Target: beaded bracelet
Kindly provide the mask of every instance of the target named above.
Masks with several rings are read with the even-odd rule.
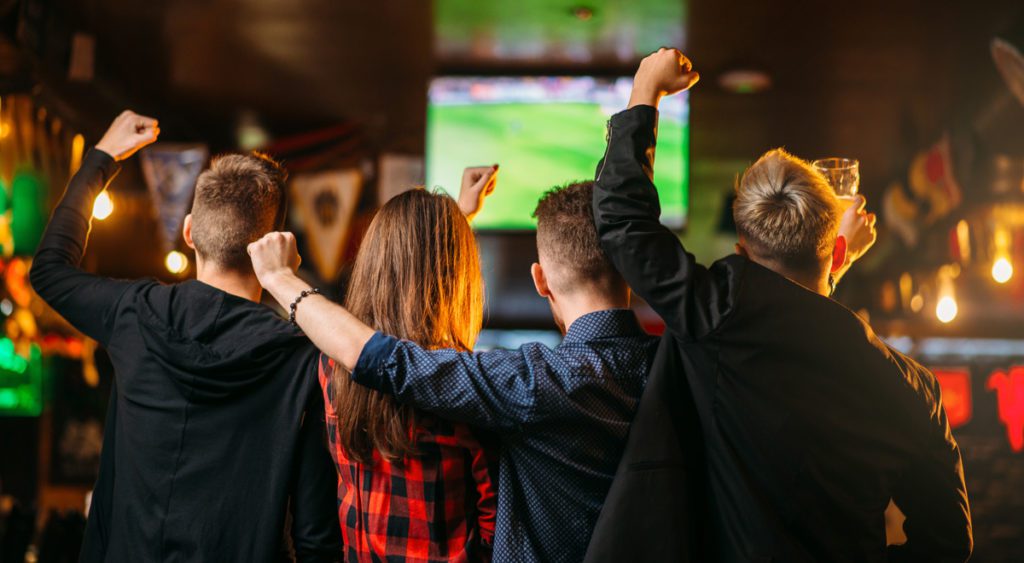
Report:
[[[289,322],[297,326],[296,319],[295,321],[297,307],[300,302],[309,295],[320,294],[320,290],[316,287],[304,290],[300,294],[290,305]]]

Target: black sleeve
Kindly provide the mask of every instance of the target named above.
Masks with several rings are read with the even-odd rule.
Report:
[[[658,195],[653,182],[653,166],[656,140],[657,110],[649,106],[637,106],[614,115],[609,122],[607,152],[598,167],[594,190],[594,210],[595,222],[602,249],[635,293],[648,302],[677,336],[686,339],[698,339],[718,326],[731,308],[733,287],[739,273],[719,263],[711,271],[696,262],[695,257],[686,251],[677,236],[659,222],[660,210]]]
[[[908,453],[914,457],[894,489],[893,500],[906,516],[904,528],[908,541],[903,545],[890,547],[889,562],[915,562],[960,563],[968,560],[973,550],[972,523],[960,451],[956,441],[952,435],[941,401],[941,392],[937,380],[918,366],[916,393],[926,404],[928,419],[923,431],[911,440],[920,446]]]
[[[107,548],[111,534],[115,471],[115,453],[117,406],[117,389],[115,380],[112,384],[105,420],[98,474],[92,492],[91,502],[88,509],[87,521],[79,556],[79,563],[101,563],[106,560]]]
[[[77,329],[106,346],[109,340],[112,327],[111,315],[124,292],[133,282],[113,280],[85,272],[79,266],[85,251],[91,223],[92,207],[95,197],[102,192],[119,170],[113,158],[101,151],[93,149],[85,157],[79,170],[70,181],[60,202],[55,209],[38,247],[30,272],[30,281],[37,294]]]
[[[296,452],[297,458],[291,497],[292,523],[292,536],[297,562],[333,562],[342,560],[343,548],[337,506],[337,474],[326,446],[326,430],[324,409],[320,393],[314,392],[307,406]]]

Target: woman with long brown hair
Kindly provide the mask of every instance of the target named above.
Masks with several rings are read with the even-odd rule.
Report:
[[[489,558],[496,505],[485,452],[481,442],[468,427],[439,419],[396,402],[393,398],[353,383],[345,369],[323,354],[318,375],[324,393],[330,449],[338,471],[338,508],[348,561],[406,560],[411,561],[475,561]],[[432,348],[472,349],[482,324],[483,286],[475,237],[458,205],[448,196],[417,189],[398,195],[381,208],[369,227],[355,260],[344,307],[372,328]]]

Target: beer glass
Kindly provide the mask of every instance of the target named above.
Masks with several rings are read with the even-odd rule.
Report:
[[[812,166],[823,174],[835,191],[841,206],[841,212],[845,212],[854,202],[859,190],[859,162],[854,159],[831,157],[812,161]]]

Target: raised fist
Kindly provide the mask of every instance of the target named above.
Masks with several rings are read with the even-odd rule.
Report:
[[[156,141],[160,131],[157,120],[137,114],[129,110],[124,110],[112,123],[95,148],[108,154],[118,161],[124,160],[143,147]]]
[[[301,263],[301,258],[297,250],[297,244],[294,234],[290,232],[269,232],[260,239],[248,245],[247,250],[250,256],[255,273],[261,284],[266,288],[274,276],[281,274],[294,274]]]
[[[642,104],[656,106],[662,96],[674,94],[692,87],[699,79],[699,73],[693,71],[691,61],[677,49],[662,48],[644,58],[641,62],[634,78],[633,89],[629,107]]]
[[[459,207],[468,220],[472,219],[480,210],[486,197],[492,193],[496,186],[497,179],[498,165],[488,166],[467,167],[463,173],[462,182],[458,200]]]

